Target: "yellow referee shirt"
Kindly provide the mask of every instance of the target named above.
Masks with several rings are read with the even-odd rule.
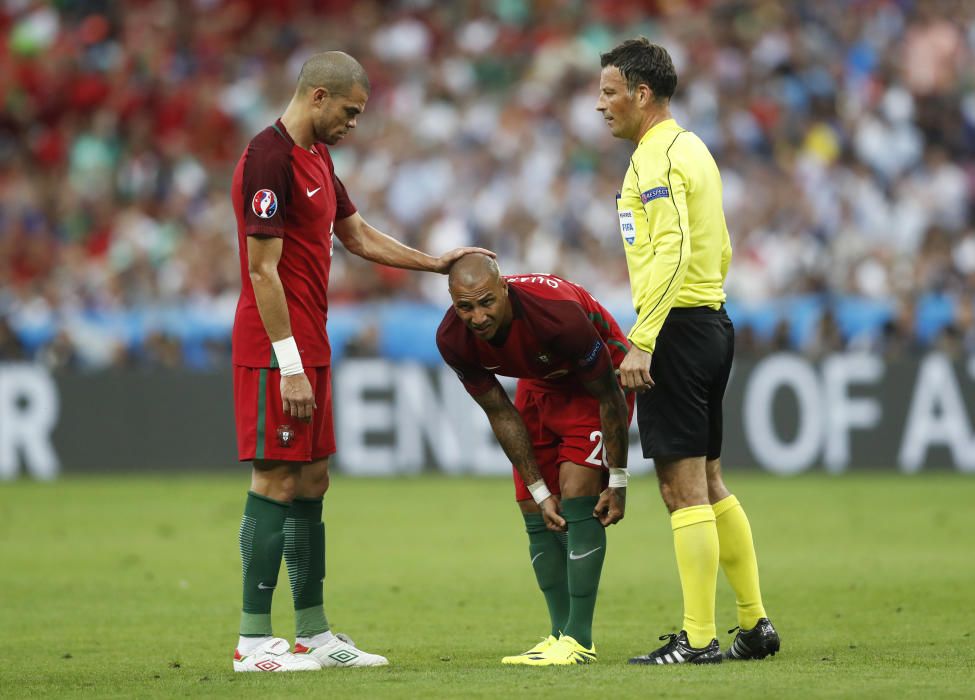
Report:
[[[627,336],[632,343],[645,351],[652,352],[659,332],[671,308],[709,306],[716,309],[726,300],[723,285],[732,255],[729,235],[722,208],[722,185],[716,163],[704,143],[693,133],[683,129],[672,118],[652,126],[642,138],[632,156],[617,203],[620,228],[623,239],[637,320]]]

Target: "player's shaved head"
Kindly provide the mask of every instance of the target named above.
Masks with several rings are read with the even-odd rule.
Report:
[[[448,284],[454,310],[463,323],[481,339],[490,340],[500,332],[502,339],[510,326],[513,312],[508,293],[507,280],[501,276],[497,262],[493,257],[479,253],[470,253],[459,258],[451,267],[448,273]]]
[[[470,253],[459,258],[451,267],[448,274],[448,284],[451,289],[458,288],[468,288],[489,285],[496,282],[500,279],[500,271],[495,259],[490,256],[480,253]]]
[[[333,94],[340,95],[348,95],[356,84],[361,86],[368,95],[371,88],[365,69],[355,58],[343,52],[337,51],[330,51],[313,55],[304,63],[298,76],[297,93],[302,94],[313,88],[323,87]]]

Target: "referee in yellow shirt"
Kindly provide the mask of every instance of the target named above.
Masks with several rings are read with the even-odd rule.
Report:
[[[619,224],[627,261],[637,319],[628,336],[631,346],[618,371],[625,390],[637,391],[638,422],[644,456],[654,459],[662,498],[671,515],[676,557],[683,592],[684,614],[681,633],[661,636],[663,647],[629,660],[630,664],[718,663],[723,659],[760,659],[779,651],[779,638],[763,609],[757,563],[749,522],[737,499],[726,489],[721,476],[722,402],[733,359],[734,329],[724,309],[723,284],[731,258],[731,245],[722,207],[722,186],[719,171],[706,145],[694,134],[680,127],[670,114],[669,104],[678,80],[668,51],[641,38],[626,41],[601,57],[600,94],[596,109],[603,114],[614,136],[636,143],[617,201]],[[739,631],[724,658],[715,636],[715,590],[719,563],[736,593]]]

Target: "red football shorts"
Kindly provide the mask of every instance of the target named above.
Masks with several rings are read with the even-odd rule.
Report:
[[[303,462],[315,461],[326,458],[335,452],[335,440],[333,423],[330,366],[310,367],[304,369],[312,388],[317,406],[309,424],[284,413],[280,392],[280,370],[234,366],[234,393],[238,456],[241,461],[258,459]]]
[[[536,392],[520,380],[517,385],[514,404],[522,417],[532,441],[533,451],[544,481],[552,494],[560,494],[559,479],[559,464],[569,462],[604,471],[604,483],[608,478],[608,469],[604,464],[604,452],[598,399],[586,392]],[[532,500],[531,495],[514,466],[513,472],[516,500]],[[626,399],[628,406],[628,424],[633,414],[634,394],[628,392]]]

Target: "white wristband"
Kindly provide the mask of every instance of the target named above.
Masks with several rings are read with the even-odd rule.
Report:
[[[608,486],[610,488],[624,488],[627,486],[629,474],[627,469],[623,468],[610,468]]]
[[[303,368],[299,351],[293,335],[289,337],[272,343],[272,345],[279,368],[281,376],[291,376],[303,373]]]
[[[541,503],[552,495],[550,491],[543,480],[539,478],[536,482],[526,485],[536,503],[540,505]]]

